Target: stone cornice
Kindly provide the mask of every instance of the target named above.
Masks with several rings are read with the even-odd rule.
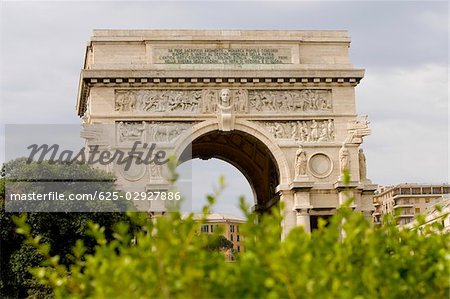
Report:
[[[241,41],[245,42],[252,41],[270,42],[291,41],[299,42],[303,41],[314,42],[340,42],[349,43],[350,39],[346,30],[322,30],[318,31],[314,30],[188,30],[122,30],[100,29],[95,31],[90,41],[105,41],[109,42],[124,41],[162,41],[166,42],[171,41],[211,41],[215,42],[220,41]]]
[[[262,87],[268,88],[273,87],[321,87],[329,85],[346,86],[344,85],[356,86],[364,76],[364,70],[358,69],[352,70],[292,70],[288,72],[281,70],[264,71],[236,70],[231,71],[221,70],[199,70],[195,71],[195,75],[186,76],[186,71],[172,70],[82,70],[80,78],[80,83],[77,102],[77,111],[79,116],[82,116],[86,107],[86,97],[91,86],[141,87],[146,86],[157,86],[169,88],[180,87],[210,87],[231,86],[236,85],[249,88]]]

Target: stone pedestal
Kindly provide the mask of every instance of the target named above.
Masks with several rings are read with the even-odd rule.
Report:
[[[310,233],[311,231],[310,219],[309,210],[312,208],[310,196],[310,191],[314,184],[314,182],[307,179],[307,177],[303,177],[301,181],[296,179],[290,186],[294,193],[294,206],[293,208],[296,212],[296,225],[304,227],[305,232]]]

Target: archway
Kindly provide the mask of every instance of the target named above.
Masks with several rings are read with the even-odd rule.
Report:
[[[256,202],[256,198],[248,180],[239,169],[227,162],[216,158],[205,160],[197,158],[193,158],[178,165],[176,171],[178,179],[174,186],[183,193],[183,199],[180,208],[183,213],[202,213],[204,205],[208,204],[207,196],[220,190],[215,203],[211,208],[210,212],[245,218],[245,213],[240,206],[240,200],[242,197],[248,207],[253,208]],[[223,190],[218,188],[220,185],[221,177],[223,177],[224,186]]]
[[[256,203],[254,209],[258,212],[264,212],[270,209],[279,199],[276,189],[280,182],[280,172],[276,161],[273,155],[267,146],[257,138],[245,132],[237,130],[229,132],[225,132],[217,130],[212,130],[195,138],[189,145],[185,147],[180,156],[179,162],[182,163],[191,159],[198,158],[205,160],[215,158],[225,161],[236,167],[247,179],[253,191]]]

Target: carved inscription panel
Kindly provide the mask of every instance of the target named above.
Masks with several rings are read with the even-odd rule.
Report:
[[[128,90],[115,90],[115,111],[120,112],[139,112],[192,114],[205,113],[216,113],[221,89],[187,90],[170,90],[130,89]],[[314,112],[328,112],[332,111],[332,103],[331,90],[323,89],[279,90],[260,90],[230,89],[230,103],[233,107],[233,112],[243,114],[247,113],[258,114],[274,114]]]
[[[153,48],[153,63],[158,64],[240,64],[288,64],[292,63],[291,58],[291,49],[287,48],[181,48]]]

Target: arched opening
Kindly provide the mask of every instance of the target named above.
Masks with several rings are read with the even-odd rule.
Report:
[[[179,190],[183,190],[183,200],[181,207],[181,212],[188,212],[201,213],[203,208],[207,203],[206,195],[214,193],[219,185],[219,179],[222,175],[225,180],[225,187],[220,194],[211,210],[212,213],[219,213],[244,218],[244,212],[240,209],[239,204],[240,198],[243,197],[248,206],[253,207],[255,203],[254,193],[246,177],[237,168],[225,161],[214,158],[207,160],[203,160],[195,158],[181,164],[177,167],[176,171],[179,176],[178,180],[175,184]],[[187,188],[186,183],[190,185]]]
[[[206,133],[195,138],[190,145],[185,148],[179,159],[180,163],[196,158],[207,160],[212,158],[216,158],[227,162],[236,167],[247,179],[253,191],[256,203],[253,209],[260,213],[268,211],[280,198],[275,189],[279,184],[279,170],[274,157],[266,145],[255,137],[242,131],[236,130],[229,132],[225,132],[217,130],[206,132]]]

